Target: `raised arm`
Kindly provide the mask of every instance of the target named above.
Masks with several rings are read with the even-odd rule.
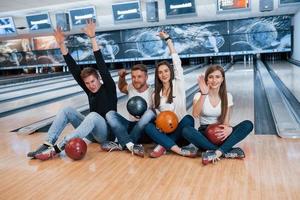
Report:
[[[54,36],[59,47],[61,51],[61,52],[64,56],[68,54],[68,50],[65,44],[65,36],[63,32],[62,31],[61,27],[58,26],[56,30],[54,30]]]
[[[62,31],[61,27],[57,27],[56,31],[55,29],[54,32],[54,36],[63,56],[66,63],[72,75],[77,82],[82,88],[86,93],[88,90],[85,85],[83,81],[80,76],[81,70],[80,68],[70,54],[69,55],[68,49],[65,44],[65,36],[63,32]]]
[[[82,29],[85,34],[89,37],[92,45],[92,48],[94,52],[100,50],[100,49],[97,43],[95,29],[96,31],[96,23],[92,20],[94,19],[88,19],[87,21],[87,25]]]
[[[161,31],[160,33],[159,31],[159,37],[162,39],[166,41],[167,45],[171,55],[173,54],[177,54],[176,50],[172,41],[172,39],[165,31]]]
[[[103,56],[97,43],[96,36],[96,31],[95,33],[96,28],[96,24],[92,19],[88,19],[90,20],[87,20],[87,25],[82,29],[85,34],[89,37],[91,42],[96,62],[96,68],[99,72],[103,81],[104,84],[106,84],[106,87],[110,87],[111,92],[115,92],[116,88],[114,80],[113,80],[109,71],[104,60]]]
[[[128,83],[126,81],[126,76],[127,74],[125,69],[122,69],[118,71],[119,78],[118,85],[119,90],[123,93],[128,94]]]
[[[195,117],[200,117],[200,113],[201,114],[204,102],[204,101],[208,94],[209,88],[206,84],[203,75],[200,75],[197,80],[200,92],[199,96],[195,96],[193,103],[193,108],[192,115]]]
[[[162,31],[163,32],[159,32],[159,34],[158,34],[161,39],[165,40],[166,43],[168,47],[170,54],[172,58],[173,65],[174,67],[175,79],[179,79],[183,80],[183,69],[181,63],[181,61],[177,53],[175,48],[171,37],[166,32]]]

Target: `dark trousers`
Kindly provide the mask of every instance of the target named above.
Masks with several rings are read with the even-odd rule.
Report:
[[[199,129],[199,131],[192,127],[185,127],[182,132],[182,136],[191,143],[192,143],[200,149],[205,150],[219,150],[223,153],[227,153],[228,151],[232,149],[233,146],[245,138],[253,129],[253,124],[250,120],[245,120],[240,123],[234,127],[232,132],[227,138],[224,142],[224,143],[219,146],[216,145],[211,142],[205,137],[204,132],[205,129]]]
[[[163,133],[157,129],[154,123],[148,123],[150,124],[146,125],[145,130],[146,134],[154,141],[158,144],[162,145],[164,147],[169,150],[175,145],[176,145],[176,141],[182,138],[182,130],[186,127],[194,127],[194,120],[192,116],[188,115],[186,115],[179,123],[177,127],[173,133],[167,134]]]

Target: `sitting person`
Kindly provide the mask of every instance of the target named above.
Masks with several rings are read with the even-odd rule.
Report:
[[[196,157],[196,151],[190,151],[191,149],[180,148],[175,142],[181,138],[181,133],[183,128],[187,126],[194,127],[194,120],[192,116],[186,114],[186,98],[184,84],[184,80],[183,69],[181,65],[181,61],[174,47],[172,40],[167,33],[163,32],[159,32],[159,36],[166,41],[172,57],[173,65],[172,67],[167,61],[163,61],[157,64],[155,72],[155,83],[154,104],[154,108],[158,113],[162,111],[173,111],[177,116],[179,120],[179,124],[175,130],[167,135],[160,130],[159,131],[154,123],[150,123],[145,127],[145,131],[148,136],[154,141],[158,144],[150,154],[150,157],[155,158],[159,157],[165,153],[166,149],[174,152],[183,156]]]
[[[107,122],[111,128],[112,132],[116,137],[118,139],[118,143],[111,141],[104,142],[101,146],[103,150],[108,151],[119,150],[123,150],[125,147],[135,155],[139,156],[144,157],[144,149],[142,145],[136,143],[140,142],[144,135],[144,128],[149,122],[155,118],[154,112],[150,109],[147,109],[143,115],[139,117],[130,115],[128,120],[115,111],[111,111],[106,114],[106,118]],[[148,108],[152,108],[152,97],[153,91],[152,87],[147,84],[148,75],[146,66],[142,64],[136,64],[131,69],[131,73],[132,83],[128,84],[125,79],[126,75],[126,69],[119,70],[119,79],[118,86],[121,92],[127,94],[129,99],[135,96],[140,96],[146,101]]]
[[[105,63],[101,52],[97,44],[95,36],[95,23],[91,20],[89,20],[87,25],[84,30],[84,31],[91,41],[97,66],[94,68],[88,67],[81,70],[69,53],[67,48],[64,43],[65,37],[60,27],[57,28],[54,35],[66,62],[74,78],[87,95],[91,112],[85,117],[73,108],[69,107],[63,108],[56,116],[48,132],[46,140],[38,149],[27,154],[28,157],[36,158],[42,160],[47,160],[53,158],[62,151],[69,140],[76,137],[85,138],[90,142],[96,142],[101,143],[107,140],[109,134],[107,125],[105,119],[105,115],[108,111],[117,109],[117,99],[115,83],[111,76]],[[58,144],[54,145],[65,127],[70,122],[76,129],[69,134]]]
[[[191,127],[185,127],[183,130],[183,137],[200,149],[207,150],[202,153],[202,163],[205,164],[212,163],[220,159],[221,155],[228,158],[244,158],[245,154],[241,148],[233,148],[233,146],[245,138],[253,129],[253,123],[248,120],[243,121],[237,125],[233,127],[229,125],[231,107],[233,106],[233,99],[231,94],[227,92],[226,88],[225,73],[222,67],[215,65],[208,67],[205,73],[205,77],[202,75],[199,76],[198,81],[200,92],[196,93],[193,102],[193,116],[198,118],[199,116],[201,125],[198,130]],[[223,142],[221,145],[215,145],[204,135],[205,129],[211,124],[219,124],[220,130],[216,133],[216,137]]]

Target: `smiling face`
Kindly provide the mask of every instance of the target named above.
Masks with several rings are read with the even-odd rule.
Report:
[[[143,72],[145,71],[138,70],[134,70],[131,72],[132,80],[132,84],[135,89],[138,90],[138,91],[143,89],[143,88],[147,86],[147,82],[146,84],[148,78],[147,73]]]
[[[95,93],[100,89],[101,85],[100,80],[96,77],[94,75],[90,75],[83,79],[84,82],[86,87],[87,87],[87,89],[93,93]]]
[[[166,65],[160,65],[158,68],[157,73],[158,71],[158,77],[160,81],[164,84],[169,82],[171,78],[171,72],[168,66]]]
[[[207,75],[207,81],[206,79],[207,85],[208,85],[210,89],[219,89],[224,80],[224,78],[221,72],[222,71],[216,70],[211,73]]]

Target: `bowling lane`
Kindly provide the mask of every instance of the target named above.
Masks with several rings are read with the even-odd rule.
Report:
[[[243,120],[249,119],[254,123],[254,89],[253,84],[254,86],[253,77],[254,76],[253,69],[253,64],[252,64],[235,63],[226,73],[226,78],[227,90],[232,94],[233,98],[234,104],[231,116],[231,124],[235,125]]]
[[[73,80],[75,84],[75,82],[74,79],[72,75],[66,75],[64,76],[54,77],[36,80],[28,81],[20,83],[11,84],[0,86],[0,94],[4,94],[10,92],[22,90],[29,89],[42,86],[47,86],[47,85],[60,83],[63,84],[63,83],[68,81]],[[113,70],[112,69],[111,74],[114,78],[118,74],[117,70]]]
[[[74,87],[78,87],[77,83],[71,75],[68,75],[67,79],[66,77],[65,77],[61,79],[55,80],[46,81],[41,83],[28,84],[24,86],[19,86],[19,89],[13,91],[2,93],[0,93],[0,102],[2,101],[6,101],[20,98],[21,97],[26,97],[36,95],[43,95],[40,93],[46,93],[47,97],[43,99],[48,98],[48,93],[52,97],[51,93],[50,92],[54,91],[59,91],[63,89],[64,88],[69,88],[73,91]],[[117,73],[112,73],[112,76],[115,82],[116,80],[117,82],[118,78]],[[154,73],[154,69],[153,68],[149,70],[149,73]]]
[[[74,78],[70,75],[66,75],[66,76],[55,77],[42,79],[43,80],[36,80],[19,83],[13,84],[4,85],[0,87],[0,94],[6,93],[9,92],[31,88],[47,85],[55,83],[57,83],[72,80]]]
[[[274,70],[277,75],[285,85],[292,93],[300,103],[300,78],[300,67],[296,66],[293,64],[286,61],[277,61],[275,62],[268,62],[269,66]]]

